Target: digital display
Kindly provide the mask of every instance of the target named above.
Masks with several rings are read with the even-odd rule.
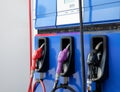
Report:
[[[65,4],[70,3],[75,1],[73,0],[64,0],[64,1]]]

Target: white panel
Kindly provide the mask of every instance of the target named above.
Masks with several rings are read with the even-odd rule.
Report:
[[[57,0],[57,25],[61,25],[72,24],[79,23],[79,4],[78,0]]]
[[[59,16],[57,21],[57,25],[70,24],[80,23],[79,22],[79,14],[78,13],[74,14],[69,14],[71,15],[67,14],[69,15]]]
[[[57,11],[60,12],[58,11],[63,11],[73,9],[78,8],[78,4],[79,6],[78,1],[79,0],[75,0],[71,2],[65,3],[65,1],[63,0],[57,0]]]

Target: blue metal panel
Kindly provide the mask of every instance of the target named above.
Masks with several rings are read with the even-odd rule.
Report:
[[[85,54],[85,61],[87,58],[87,56],[89,52],[90,48],[90,38],[95,35],[107,35],[108,37],[108,41],[109,58],[108,56],[109,62],[109,76],[107,80],[102,83],[102,92],[120,92],[120,83],[119,85],[120,79],[120,72],[119,74],[120,66],[119,68],[120,62],[120,44],[120,32],[92,32],[90,33],[85,33],[85,39],[84,37],[85,43],[84,41],[85,50],[84,48]],[[57,64],[57,56],[60,50],[60,41],[61,37],[66,36],[73,36],[74,38],[75,44],[75,71],[76,71],[73,76],[70,77],[70,81],[69,82],[70,86],[74,88],[76,91],[77,92],[81,92],[81,76],[81,72],[80,51],[80,42],[79,37],[80,37],[79,33],[66,33],[62,34],[58,34],[54,36],[49,36],[49,41],[50,59],[50,69],[45,76],[44,81],[47,91],[47,92],[51,92],[49,91],[52,90],[54,80],[55,76],[55,72]],[[35,37],[35,49],[37,49],[37,42],[39,37]],[[41,86],[39,85],[36,92],[41,92]],[[35,75],[35,78],[39,78],[39,74],[37,72]],[[59,90],[55,92],[67,92],[67,90],[62,91],[62,89]],[[59,81],[62,81],[62,77],[61,80]]]
[[[84,24],[90,22],[91,17],[90,19],[91,16],[89,10],[91,9],[89,7],[85,7],[84,9],[83,16],[84,14],[83,19]]]
[[[89,10],[89,19],[88,23],[92,23],[97,24],[95,23],[103,24],[107,22],[111,23],[114,22],[118,22],[119,21],[120,23],[120,17],[118,16],[120,16],[119,12],[120,14],[120,1],[118,2],[111,3],[107,4],[108,3],[103,2],[104,4],[99,5],[95,5],[91,4],[94,2],[91,0]],[[97,0],[92,0],[94,1],[95,1]]]
[[[41,29],[41,28],[45,29],[53,27],[55,27],[56,19],[56,0],[36,0],[36,12],[35,27],[37,29]]]
[[[119,84],[120,78],[120,74],[119,69],[120,71],[120,65],[119,67],[120,63],[119,60],[120,62],[120,53],[119,55],[120,51],[120,40],[117,39],[120,39],[120,34],[118,33],[110,33],[108,34],[109,40],[109,76],[108,80],[104,82],[102,86],[103,87],[102,91],[103,89],[103,92],[110,92],[114,91],[115,92],[119,92],[120,90],[120,82]]]
[[[89,0],[92,2],[92,6],[97,5],[108,4],[112,4],[116,2],[120,2],[120,0]]]
[[[89,4],[90,0],[83,0],[83,7],[89,7]]]

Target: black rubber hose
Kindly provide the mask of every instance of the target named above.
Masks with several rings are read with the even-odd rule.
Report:
[[[70,90],[72,92],[76,92],[73,88],[67,85],[61,85],[57,87],[50,92],[55,92],[56,90],[61,88]]]
[[[79,0],[79,12],[80,26],[80,40],[81,50],[80,48],[81,52],[81,59],[82,65],[81,63],[82,73],[82,92],[86,92],[86,81],[85,70],[85,66],[84,53],[84,40],[83,27],[82,13],[82,0]]]

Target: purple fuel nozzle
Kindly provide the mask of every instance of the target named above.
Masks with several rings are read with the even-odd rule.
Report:
[[[63,62],[67,59],[68,55],[67,56],[68,52],[68,48],[70,45],[69,43],[66,48],[62,51],[59,52],[58,59],[58,63],[56,73],[60,74],[62,69]]]
[[[63,63],[67,58],[68,49],[65,48],[62,52],[61,50],[58,56],[58,63]]]

